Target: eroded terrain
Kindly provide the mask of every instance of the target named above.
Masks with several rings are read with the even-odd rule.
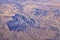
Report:
[[[15,0],[7,0],[9,1],[3,0],[5,1],[0,0],[0,40],[60,40],[60,6],[59,2],[60,2],[59,0],[56,1],[52,0],[54,1],[49,0],[48,2],[48,0],[44,1],[34,0],[25,0],[27,1],[23,0],[17,0],[19,1]]]

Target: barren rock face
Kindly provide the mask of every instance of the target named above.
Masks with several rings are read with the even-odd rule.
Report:
[[[60,40],[60,1],[58,0],[0,0],[0,40]]]

